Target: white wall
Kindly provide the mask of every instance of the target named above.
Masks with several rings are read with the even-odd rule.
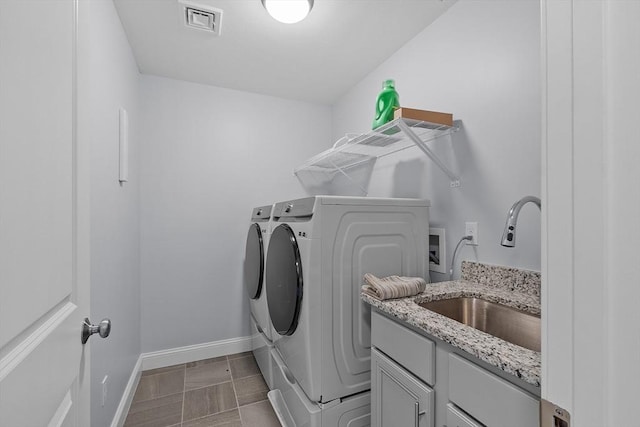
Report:
[[[331,120],[329,107],[149,76],[142,76],[140,97],[142,126],[141,155],[141,213],[142,351],[148,352],[249,335],[248,310],[242,274],[245,241],[252,208],[285,199],[305,196],[292,172],[293,168],[331,144]]]
[[[369,196],[424,197],[432,200],[431,226],[446,228],[449,264],[455,244],[464,232],[464,221],[477,221],[479,225],[479,246],[462,248],[457,260],[473,259],[483,262],[540,270],[540,212],[531,204],[523,208],[518,224],[517,246],[510,250],[499,245],[507,213],[513,202],[526,195],[540,196],[540,13],[538,0],[504,1],[494,0],[478,1],[460,0],[442,16],[367,76],[333,107],[333,139],[349,132],[364,132],[370,129],[376,98],[384,79],[395,78],[401,106],[454,113],[454,119],[462,120],[462,130],[454,134],[452,145],[445,139],[432,142],[430,146],[461,175],[461,188],[450,188],[448,179],[416,147],[379,160],[370,183]],[[444,275],[432,273],[432,281],[447,279]]]
[[[112,320],[112,333],[107,339],[91,338],[91,426],[105,426],[110,424],[127,382],[140,353],[139,227],[138,218],[139,201],[138,146],[138,70],[114,6],[111,0],[79,2],[78,97],[78,137],[81,144],[89,144],[91,153],[91,320],[96,323],[106,316]],[[130,138],[130,181],[123,186],[118,183],[118,109],[122,106],[128,110],[131,129]],[[107,401],[103,408],[101,382],[105,375],[109,376]]]

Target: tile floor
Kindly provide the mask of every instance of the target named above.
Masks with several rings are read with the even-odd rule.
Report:
[[[143,372],[124,426],[126,427],[281,427],[267,398],[268,389],[251,352],[237,354],[151,370]]]

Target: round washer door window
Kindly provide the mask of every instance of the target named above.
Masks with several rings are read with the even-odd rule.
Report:
[[[262,289],[264,265],[264,254],[262,233],[259,225],[255,223],[250,226],[247,236],[245,252],[244,275],[245,287],[251,299],[257,299],[260,295]]]
[[[282,224],[274,230],[270,237],[266,271],[266,286],[268,309],[274,328],[282,335],[292,335],[298,324],[303,291],[303,285],[302,268],[299,249],[294,233],[288,225]]]

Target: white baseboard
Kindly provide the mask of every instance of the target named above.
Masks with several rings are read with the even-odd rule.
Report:
[[[122,427],[124,424],[143,370],[147,370],[222,356],[248,351],[252,350],[252,337],[242,337],[189,346],[141,354],[132,372],[110,427]]]
[[[252,350],[252,337],[242,337],[183,347],[141,354],[142,362],[142,369],[147,370],[206,359],[248,351]]]
[[[140,356],[135,364],[118,406],[110,427],[122,427],[124,424],[132,402],[136,390],[140,380],[142,369],[142,356]]]

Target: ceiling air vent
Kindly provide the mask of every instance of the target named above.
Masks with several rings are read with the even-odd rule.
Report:
[[[198,4],[183,0],[179,0],[181,5],[185,24],[188,27],[197,29],[209,32],[215,35],[221,35],[221,22],[223,11],[206,5]]]

